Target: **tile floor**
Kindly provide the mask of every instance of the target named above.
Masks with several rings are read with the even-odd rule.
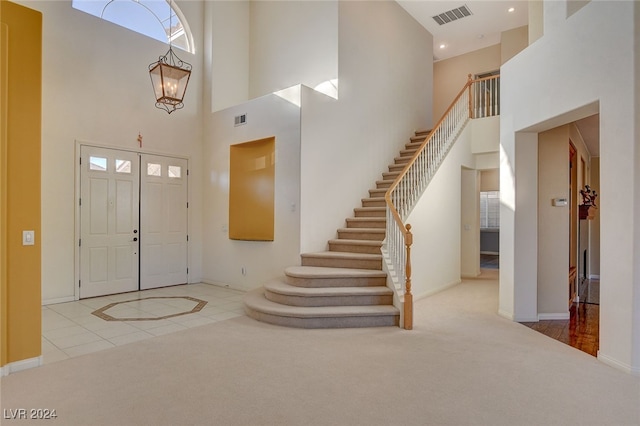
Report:
[[[46,364],[81,355],[102,350],[153,337],[244,315],[242,300],[244,292],[207,284],[200,283],[93,298],[58,304],[46,305],[42,307],[42,343],[43,363]],[[205,306],[197,312],[155,320],[107,321],[93,314],[93,312],[115,302],[150,299],[140,303],[130,303],[117,305],[109,309],[109,314],[124,314],[128,318],[154,318],[174,313],[176,308],[185,305],[185,299],[166,298],[171,296],[187,296],[208,302]]]

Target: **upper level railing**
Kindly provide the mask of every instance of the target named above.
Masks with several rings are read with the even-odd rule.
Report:
[[[473,80],[470,74],[468,81],[440,120],[387,191],[385,195],[387,209],[386,236],[382,250],[394,283],[404,289],[403,312],[405,329],[413,329],[413,297],[411,291],[411,265],[410,252],[413,239],[411,228],[405,221],[430,182],[460,133],[470,118],[480,118],[498,115],[500,109],[499,90],[499,75]]]

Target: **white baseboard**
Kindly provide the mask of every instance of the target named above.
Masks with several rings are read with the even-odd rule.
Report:
[[[514,321],[514,317],[513,313],[502,310],[498,310],[498,315],[504,318],[509,320]]]
[[[0,377],[3,377],[13,373],[32,368],[38,367],[43,365],[43,356],[32,358],[18,361],[8,364],[0,368]]]
[[[448,289],[452,287],[461,283],[461,281],[460,280],[445,285],[432,290],[429,290],[425,292],[418,295],[414,295],[414,299],[413,297],[414,302],[420,300],[438,293]]]
[[[58,304],[60,303],[71,302],[76,300],[74,296],[71,296],[67,297],[42,300],[42,305]]]
[[[568,312],[564,313],[539,313],[538,316],[538,320],[563,320],[570,319],[570,314],[571,313]]]
[[[226,288],[234,290],[246,292],[252,290],[251,288],[246,288],[239,286],[229,284],[225,283],[222,283],[210,280],[203,279],[199,282],[206,284],[215,286],[223,288]]]
[[[625,372],[631,374],[635,376],[640,376],[640,366],[636,367],[633,367],[627,364],[621,362],[604,354],[601,353],[601,351],[598,351],[597,356],[598,360],[612,367]]]

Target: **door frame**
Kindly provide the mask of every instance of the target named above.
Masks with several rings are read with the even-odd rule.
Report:
[[[74,293],[73,300],[80,300],[80,252],[79,241],[81,237],[81,211],[79,201],[81,197],[81,167],[80,163],[81,153],[81,147],[83,146],[124,151],[141,154],[155,155],[183,159],[187,161],[188,169],[191,161],[189,156],[143,149],[135,147],[134,148],[110,145],[75,139],[74,168],[74,221]],[[191,209],[187,209],[187,233],[190,234],[191,224]],[[189,175],[187,175],[187,202],[191,205],[191,189],[189,183]],[[191,268],[190,262],[191,258],[190,254],[191,250],[189,242],[187,244],[187,266]],[[187,276],[187,284],[191,283],[189,273]]]

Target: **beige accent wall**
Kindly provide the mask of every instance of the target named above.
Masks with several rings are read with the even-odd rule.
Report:
[[[481,178],[480,191],[499,191],[500,187],[499,174],[499,169],[494,169],[492,170],[485,170],[481,171]]]
[[[528,26],[523,26],[511,30],[505,31],[501,33],[501,63],[503,64],[528,46]]]
[[[462,167],[461,172],[461,246],[460,276],[464,277],[477,277],[480,273],[480,225],[479,196],[480,172],[476,170]]]
[[[544,30],[544,18],[543,14],[544,10],[544,5],[542,0],[530,0],[528,3],[528,15],[529,19],[528,32],[528,44],[532,44],[541,37],[543,36]]]
[[[473,75],[500,69],[501,63],[501,48],[500,43],[492,46],[462,55],[440,61],[434,63],[433,123],[436,124],[442,117],[457,95],[467,82],[469,73]]]
[[[567,0],[566,4],[567,10],[567,17],[569,17],[581,9],[588,4],[591,0]]]
[[[560,316],[564,314],[568,315],[569,231],[569,206],[553,206],[552,200],[556,198],[569,198],[569,126],[566,125],[538,134],[538,271],[538,314]]]
[[[594,211],[594,218],[589,221],[589,274],[591,278],[600,278],[600,210],[599,208]],[[592,190],[594,190],[600,195],[600,157],[592,157],[591,162],[590,185]],[[596,203],[599,207],[601,204],[601,196],[599,195]]]

